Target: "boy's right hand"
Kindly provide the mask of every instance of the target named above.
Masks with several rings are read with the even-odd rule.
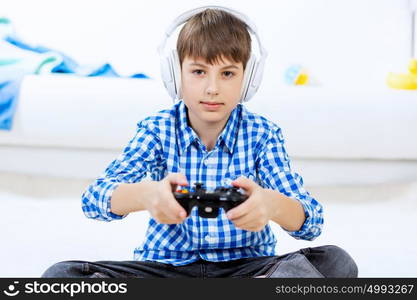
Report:
[[[178,186],[187,186],[188,184],[186,177],[180,173],[170,173],[162,180],[158,182],[153,182],[153,196],[149,197],[145,207],[156,221],[163,224],[179,224],[183,222],[187,215],[185,210],[177,201],[174,196],[174,192],[176,191]]]

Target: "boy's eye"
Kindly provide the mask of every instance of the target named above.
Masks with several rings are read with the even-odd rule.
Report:
[[[205,72],[202,70],[193,70],[192,73],[196,75],[201,75]]]
[[[197,76],[204,75],[205,73],[205,71],[200,69],[196,69],[198,70],[192,70],[192,74],[197,75]],[[231,71],[225,71],[222,73],[224,77],[230,78],[234,76],[234,73]]]
[[[225,71],[223,74],[227,77],[231,77],[235,74],[233,72],[229,71]]]

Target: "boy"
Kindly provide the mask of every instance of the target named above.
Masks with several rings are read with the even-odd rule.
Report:
[[[180,100],[171,109],[165,110],[138,123],[137,133],[117,159],[112,162],[101,176],[87,188],[82,197],[84,214],[90,218],[107,221],[120,219],[135,211],[148,210],[151,216],[144,243],[134,251],[134,260],[121,262],[109,261],[92,262],[70,261],[56,264],[43,273],[45,277],[357,277],[357,268],[350,256],[343,250],[335,246],[308,248],[281,256],[275,256],[276,238],[267,222],[274,221],[295,238],[311,240],[320,235],[323,222],[322,207],[303,187],[302,178],[291,171],[289,158],[285,150],[283,136],[279,127],[266,119],[250,112],[241,104],[244,75],[251,53],[251,38],[246,24],[229,10],[216,7],[205,9],[191,16],[180,32],[177,43],[177,49],[182,81],[178,84]],[[249,197],[245,202],[225,213],[222,209],[217,218],[201,218],[194,207],[189,216],[174,198],[173,192],[180,186],[192,185],[200,181],[209,190],[229,183],[244,190]],[[149,174],[152,181],[143,180]]]

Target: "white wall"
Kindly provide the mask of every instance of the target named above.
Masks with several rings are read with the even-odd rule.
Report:
[[[410,28],[410,13],[407,7],[408,0],[289,0],[267,1],[227,0],[219,1],[189,0],[185,1],[91,0],[56,1],[52,0],[2,0],[0,14],[7,16],[14,22],[18,34],[26,40],[63,51],[81,63],[110,62],[120,71],[125,74],[141,71],[155,77],[159,77],[159,60],[156,51],[165,30],[175,17],[185,11],[202,5],[215,4],[226,6],[239,10],[249,16],[257,26],[262,40],[269,53],[263,88],[267,89],[282,83],[282,76],[285,69],[290,63],[300,63],[306,66],[314,77],[324,86],[329,87],[348,86],[353,89],[372,88],[383,85],[387,72],[404,68],[409,58]]]

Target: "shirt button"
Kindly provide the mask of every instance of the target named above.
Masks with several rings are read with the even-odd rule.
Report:
[[[205,238],[206,241],[210,243],[212,243],[216,241],[216,238],[209,235],[206,235]]]

